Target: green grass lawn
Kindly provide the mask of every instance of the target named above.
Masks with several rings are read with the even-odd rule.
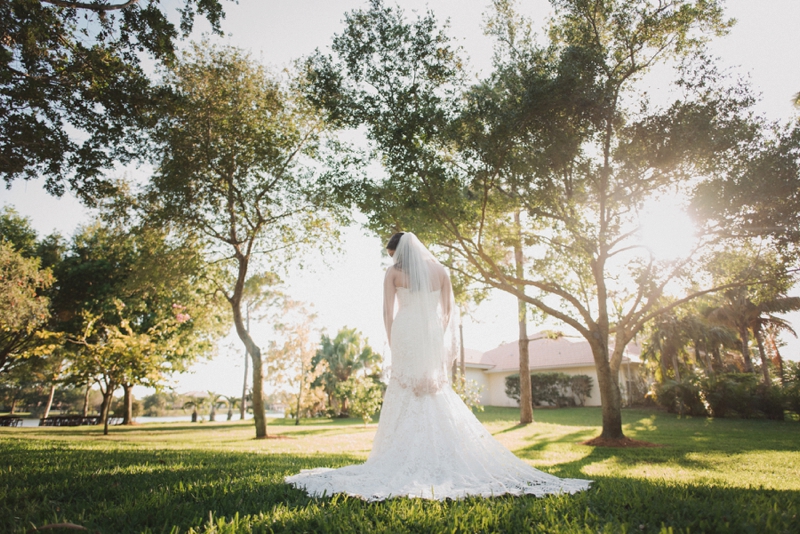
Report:
[[[578,443],[599,434],[600,409],[586,408],[535,411],[536,423],[522,427],[516,424],[517,410],[490,408],[478,416],[499,440],[534,467],[562,477],[594,479],[592,490],[572,496],[479,498],[438,503],[404,498],[374,504],[340,496],[316,500],[282,483],[283,477],[304,468],[345,465],[366,459],[377,426],[350,420],[308,420],[298,427],[287,421],[271,421],[270,433],[284,439],[254,440],[252,422],[155,424],[112,429],[108,437],[95,427],[65,428],[0,428],[0,532],[34,532],[34,528],[67,521],[104,534],[152,532],[179,533],[344,532],[575,532],[588,533],[697,532],[800,532],[800,423],[757,420],[686,418],[645,410],[624,410],[625,432],[630,437],[664,445],[659,448],[619,449],[594,448]],[[65,529],[48,529],[43,532],[77,532]]]

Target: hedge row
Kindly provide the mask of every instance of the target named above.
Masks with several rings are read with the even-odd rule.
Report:
[[[583,406],[587,397],[590,397],[594,379],[587,375],[568,375],[564,373],[531,373],[532,397],[532,406],[541,406],[545,405],[558,407],[571,406]],[[520,377],[518,373],[505,378],[505,391],[508,397],[520,402]]]
[[[657,403],[671,412],[693,415],[710,415],[714,417],[728,417],[733,415],[743,418],[762,417],[783,421],[786,410],[800,414],[800,382],[792,381],[782,385],[764,385],[757,375],[748,373],[727,373],[717,375],[691,375],[679,381],[671,380],[655,385],[650,394]]]

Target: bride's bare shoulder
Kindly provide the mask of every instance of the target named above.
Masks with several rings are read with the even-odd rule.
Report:
[[[398,278],[402,273],[402,271],[398,269],[393,265],[390,265],[386,270],[385,276],[385,280],[398,280]]]
[[[444,266],[440,263],[436,262],[430,262],[433,267],[433,272],[437,274],[437,276],[442,277],[447,276],[447,271]]]

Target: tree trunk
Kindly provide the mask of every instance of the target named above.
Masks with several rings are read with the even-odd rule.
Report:
[[[101,419],[101,421],[103,416],[106,412],[106,406],[108,403],[108,399],[106,395],[101,386],[100,388],[102,396],[102,399],[99,412],[100,412]]]
[[[466,378],[465,371],[465,350],[463,340],[463,323],[460,319],[459,326],[459,332],[460,338],[459,342],[460,346],[460,367],[461,381],[462,391],[465,391]]]
[[[209,414],[209,421],[211,422],[215,422],[216,410],[215,403],[212,401]]]
[[[51,383],[48,398],[46,402],[45,407],[43,414],[43,418],[48,418],[51,408],[54,396],[55,388],[55,383]]]
[[[519,338],[518,342],[519,352],[520,398],[520,424],[527,424],[533,422],[532,390],[529,363],[529,341],[525,316],[525,304],[523,300],[518,300],[520,313],[519,328]]]
[[[659,365],[661,372],[661,383],[663,384],[668,378],[668,369],[666,360],[666,356],[662,351],[659,355]]]
[[[82,414],[83,418],[88,416],[88,411],[89,399],[91,388],[91,384],[87,384],[86,389],[84,396],[84,398]]]
[[[767,386],[771,384],[771,380],[769,372],[769,366],[768,364],[769,360],[767,356],[763,341],[763,336],[759,327],[754,327],[753,330],[754,337],[756,338],[758,349],[761,361],[761,367],[764,385]]]
[[[101,419],[104,425],[104,429],[103,434],[108,435],[109,418],[111,410],[111,406],[113,398],[113,394],[117,386],[110,384],[103,393],[103,403],[101,411]]]
[[[707,340],[704,340],[703,345],[703,351],[705,366],[709,375],[713,375],[715,372],[714,366],[711,355],[708,349],[708,345]]]
[[[302,378],[301,378],[300,383],[300,387],[298,393],[297,403],[296,408],[296,419],[295,424],[296,426],[300,424],[300,419],[301,401],[302,393],[304,385]],[[303,370],[301,367],[301,375],[302,377]]]
[[[253,397],[252,404],[256,429],[256,439],[264,439],[268,437],[264,400],[263,383],[263,367],[261,352],[259,348],[253,344],[254,352],[251,352],[251,356],[253,365]]]
[[[676,382],[681,382],[681,379],[679,367],[679,363],[677,351],[672,351],[671,358],[674,371],[675,379]]]
[[[724,372],[724,365],[722,361],[721,352],[719,346],[719,344],[715,344],[712,350],[717,371],[720,372]]]
[[[14,415],[15,413],[16,406],[18,402],[18,397],[17,399],[16,394],[12,399],[10,410],[10,415]]]
[[[268,437],[263,391],[263,364],[261,350],[253,340],[249,333],[249,307],[247,311],[247,327],[241,312],[241,297],[247,270],[247,263],[245,259],[240,259],[239,273],[234,296],[230,299],[236,331],[238,336],[243,343],[252,361],[253,367],[253,396],[252,405],[256,430],[256,439],[264,439]]]
[[[786,378],[784,373],[784,369],[783,360],[778,348],[776,340],[775,341],[776,336],[773,332],[768,335],[767,341],[769,344],[773,353],[774,353],[773,363],[777,368],[781,383],[784,387],[786,384]]]
[[[625,437],[622,430],[621,411],[621,394],[618,383],[613,375],[606,350],[598,343],[591,343],[596,368],[602,408],[602,427],[601,438],[617,440]]]
[[[240,413],[240,419],[244,421],[246,414],[247,402],[246,397],[247,393],[247,389],[249,360],[249,355],[247,351],[245,351],[245,359],[244,376],[242,393]],[[249,310],[248,312],[248,319],[249,317]]]
[[[132,408],[133,401],[132,388],[132,384],[123,384],[124,398],[124,405],[122,425],[130,425],[133,423]]]
[[[744,360],[745,372],[754,372],[754,368],[750,357],[749,346],[748,332],[747,327],[740,327],[739,332],[741,339],[741,352]]]
[[[533,423],[533,413],[531,379],[529,365],[529,339],[527,331],[527,312],[525,300],[518,298],[518,318],[519,336],[518,340],[519,356],[520,398],[520,424]],[[515,273],[517,278],[522,279],[524,275],[524,260],[521,241],[521,232],[520,213],[518,209],[514,215],[517,234],[517,240],[514,247],[515,261]],[[517,286],[519,291],[524,293],[524,286]]]

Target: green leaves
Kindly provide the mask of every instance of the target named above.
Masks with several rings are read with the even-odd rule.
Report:
[[[170,97],[154,87],[142,66],[143,55],[166,65],[174,61],[177,30],[160,6],[159,0],[131,2],[121,11],[113,4],[78,2],[43,2],[28,0],[9,0],[0,5],[0,75],[0,176],[9,184],[17,179],[45,178],[45,190],[59,196],[69,187],[89,206],[113,190],[113,185],[102,173],[116,162],[126,163],[147,153],[146,138],[141,131],[151,120],[151,114]],[[196,14],[205,16],[217,33],[223,13],[220,0],[185,0],[181,24],[184,35],[190,31]]]
[[[0,372],[6,371],[6,367],[25,357],[28,349],[35,347],[37,333],[50,317],[49,300],[42,293],[54,282],[50,270],[39,268],[39,260],[35,258],[25,258],[8,242],[0,241]]]
[[[177,104],[160,122],[153,137],[160,147],[155,159],[158,169],[148,188],[152,214],[208,237],[215,251],[228,256],[231,246],[248,259],[256,252],[270,259],[279,250],[295,250],[297,246],[325,233],[325,217],[312,200],[312,172],[310,162],[318,145],[321,122],[284,80],[269,73],[239,49],[212,46],[206,42],[195,45],[182,61],[176,64],[167,78],[170,89],[178,96]]]
[[[357,375],[351,375],[347,380],[338,383],[336,387],[336,396],[348,400],[348,412],[350,416],[358,417],[362,419],[365,426],[369,423],[374,415],[379,411],[382,404],[383,396],[383,388],[380,382],[370,377],[366,377]]]
[[[311,387],[322,387],[331,400],[341,400],[341,404],[332,406],[337,414],[344,410],[348,390],[340,390],[339,386],[353,376],[360,370],[374,374],[378,374],[381,358],[380,354],[374,352],[367,342],[355,328],[349,329],[345,327],[341,329],[333,339],[326,335],[322,336],[321,345],[316,354],[311,361],[311,368],[317,370],[318,374]],[[362,391],[366,400],[372,399],[372,394],[367,390]],[[348,387],[362,388],[363,385],[352,384]],[[368,414],[374,414],[374,410]]]

